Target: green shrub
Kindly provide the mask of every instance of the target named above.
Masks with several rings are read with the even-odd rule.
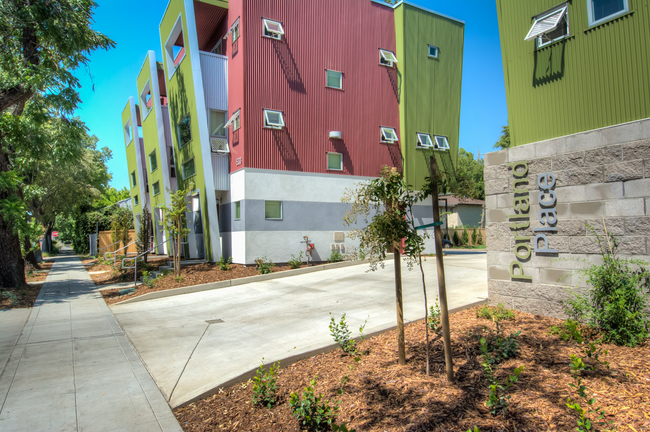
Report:
[[[585,277],[590,287],[587,293],[581,295],[573,293],[573,299],[564,302],[564,312],[571,318],[604,333],[604,340],[619,345],[635,346],[644,342],[648,335],[649,319],[647,309],[647,300],[645,292],[650,286],[650,271],[646,270],[647,263],[637,260],[625,260],[617,256],[618,243],[614,235],[610,235],[609,241],[597,234],[597,240],[601,248],[602,264],[594,264],[577,272]],[[640,268],[635,271],[631,269],[632,264]]]
[[[519,347],[517,339],[521,332],[520,331],[511,333],[510,336],[505,336],[501,328],[499,320],[495,320],[496,332],[491,330],[487,333],[486,337],[482,337],[482,332],[477,333],[482,344],[483,339],[487,341],[487,347],[490,354],[489,360],[494,363],[499,363],[507,359],[517,357]]]
[[[280,361],[278,361],[271,366],[267,373],[264,364],[264,359],[262,359],[262,363],[258,369],[254,378],[253,394],[253,404],[265,406],[270,409],[276,402],[277,379],[276,374],[280,366]]]
[[[452,238],[452,242],[453,242],[455,246],[460,246],[463,244],[460,238],[456,229],[453,230]]]
[[[430,329],[434,331],[434,332],[438,330],[441,325],[441,310],[440,310],[438,298],[436,296],[436,300],[434,305],[430,307],[429,314],[429,319],[427,324]]]
[[[288,265],[293,269],[297,269],[301,267],[303,263],[302,260],[303,254],[302,250],[297,258],[293,255],[292,253],[291,258],[288,262]]]
[[[330,332],[336,343],[338,343],[341,348],[345,353],[352,354],[356,354],[356,341],[352,339],[351,332],[346,321],[346,314],[344,313],[338,323],[333,315],[330,312],[330,317],[331,317],[329,326]]]
[[[466,227],[463,227],[462,235],[461,238],[463,245],[467,245],[469,241],[469,235],[468,231]]]
[[[331,253],[330,257],[326,260],[330,263],[338,262],[343,261],[343,257],[341,253],[335,250],[334,249]]]
[[[17,296],[15,292],[8,290],[2,292],[2,296],[8,299],[9,301],[11,306],[14,307],[18,305],[20,301],[18,296]]]
[[[265,256],[265,257],[255,259],[256,268],[258,272],[260,275],[264,274],[268,274],[272,273],[272,270],[275,265],[274,263]]]
[[[499,321],[504,320],[515,320],[515,314],[512,310],[505,308],[503,304],[499,304],[495,307],[484,305],[478,309],[476,314],[477,318],[483,318],[491,320]]]
[[[338,403],[330,405],[330,400],[323,400],[323,394],[317,396],[314,392],[315,379],[310,381],[310,385],[304,388],[302,394],[302,398],[295,393],[291,392],[289,403],[293,415],[300,422],[301,430],[305,429],[311,432],[328,431],[335,425],[334,421],[339,408]]]
[[[142,280],[143,284],[150,288],[153,288],[155,284],[155,278],[151,278],[150,272],[148,271],[143,271],[142,274]]]
[[[218,263],[220,270],[225,271],[231,270],[232,268],[233,267],[229,264],[232,264],[232,257],[229,257],[227,261],[225,260],[223,254],[219,259]]]
[[[183,279],[183,276],[181,275],[177,275],[179,276],[174,276],[175,281],[181,283]]]
[[[483,360],[482,365],[484,369],[484,374],[489,384],[488,388],[489,392],[486,405],[495,416],[501,413],[506,414],[508,406],[511,396],[507,394],[509,388],[518,381],[519,374],[524,371],[525,367],[523,366],[514,369],[513,374],[508,376],[502,384],[494,372],[493,365],[495,362],[491,355],[489,347],[485,338],[480,338],[480,348],[483,355]]]
[[[472,231],[471,238],[473,246],[478,244],[478,238],[479,234],[477,229],[475,226]]]
[[[583,338],[578,328],[578,323],[570,319],[563,322],[559,325],[554,325],[549,328],[548,334],[552,335],[556,335],[562,340],[567,342],[573,340],[582,344]]]

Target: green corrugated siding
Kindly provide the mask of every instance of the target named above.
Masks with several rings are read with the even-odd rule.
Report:
[[[590,29],[588,23],[587,0],[575,0],[569,3],[568,11],[570,34],[568,38],[537,50],[533,41],[523,41],[532,24],[532,17],[559,4],[558,0],[538,0],[534,2],[515,0],[497,0],[497,5],[511,139],[515,146],[650,117],[650,11],[647,0],[629,0],[630,13]]]
[[[428,157],[424,157],[424,151],[416,149],[418,132],[447,136],[451,149],[452,160],[455,166],[458,154],[464,32],[464,24],[431,13],[406,4],[402,4],[395,9],[398,72],[400,91],[400,139],[404,164],[404,173],[407,183],[418,190],[428,175]],[[436,45],[440,50],[438,59],[428,58],[428,45]]]
[[[137,166],[136,147],[137,144],[133,138],[129,144],[125,143],[126,147],[126,152],[128,171],[129,187],[132,203],[133,204],[133,196],[138,195],[139,204],[137,206],[133,205],[133,209],[134,220],[135,222],[135,216],[141,212],[142,199],[145,197],[140,196],[140,185],[143,180],[141,177],[141,173]],[[130,100],[126,104],[121,116],[122,122],[122,135],[124,138],[124,129],[129,119],[131,118],[131,123],[137,133],[137,118],[134,113],[131,113]],[[137,183],[134,187],[131,180],[131,173],[135,170]],[[136,133],[132,133],[132,137],[134,137]]]

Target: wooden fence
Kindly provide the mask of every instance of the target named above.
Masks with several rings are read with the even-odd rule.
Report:
[[[456,244],[453,239],[454,230],[456,231],[460,240],[462,238],[463,228],[449,228],[448,231],[450,241],[454,242],[454,246]],[[481,237],[483,241],[479,244],[486,245],[486,228],[477,228],[478,233]],[[472,235],[474,228],[468,228],[467,229],[469,237],[467,245],[471,246],[475,244],[472,241]],[[443,228],[443,235],[445,231]]]
[[[98,237],[99,249],[99,253],[103,255],[106,252],[112,252],[119,248],[123,247],[123,244],[112,246],[105,249],[102,249],[112,244],[111,235],[111,231],[100,231]],[[127,254],[137,254],[137,247],[135,243],[126,249]],[[135,229],[131,229],[133,230],[129,230],[130,241],[128,242],[130,243],[136,239]],[[119,254],[124,254],[124,250],[120,250]]]

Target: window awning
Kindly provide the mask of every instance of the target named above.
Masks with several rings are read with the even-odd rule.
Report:
[[[226,39],[231,35],[235,28],[237,28],[239,24],[239,18],[237,18],[230,28],[226,35],[225,34],[224,39]]]
[[[240,114],[240,110],[237,110],[226,123],[224,126],[224,130],[225,129],[232,125],[233,122],[239,118]]]
[[[285,125],[283,118],[282,112],[278,111],[268,110],[264,110],[265,124],[267,127],[278,128],[278,129],[284,127]]]
[[[389,142],[393,143],[399,140],[397,136],[394,128],[384,127],[380,127],[381,131],[382,139],[385,142]]]
[[[418,146],[423,147],[432,147],[434,146],[430,135],[425,133],[417,133],[418,141]]]
[[[380,49],[380,54],[383,59],[388,62],[398,62],[393,52],[386,50]]]
[[[263,19],[264,27],[267,32],[276,34],[280,35],[284,35],[285,33],[282,26],[280,22],[272,21],[267,19]]]
[[[524,41],[532,40],[544,34],[554,31],[559,25],[562,20],[565,16],[567,11],[567,5],[547,15],[535,19],[535,20]]]
[[[435,148],[439,150],[449,150],[450,148],[447,138],[448,137],[442,136],[435,136]]]

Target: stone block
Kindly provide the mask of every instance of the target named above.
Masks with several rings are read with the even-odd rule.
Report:
[[[557,187],[555,191],[557,198],[557,202],[567,203],[580,202],[585,201],[586,194],[584,185],[578,185],[574,186]]]
[[[513,300],[514,309],[520,311],[529,313],[535,315],[539,315],[558,318],[565,318],[561,304],[555,301],[550,301],[535,299],[521,298],[515,297]]]
[[[498,206],[498,197],[503,196],[501,195],[489,195],[485,197],[485,203],[486,209],[496,209]]]
[[[493,180],[497,179],[497,171],[499,166],[495,166],[485,166],[484,169],[484,179],[485,181],[489,180]]]
[[[559,172],[557,176],[557,181],[556,183],[557,187],[579,185],[583,185],[597,183],[603,183],[604,175],[604,168],[601,166],[596,166],[563,171]]]
[[[585,185],[585,197],[587,201],[603,200],[612,199],[621,199],[624,197],[623,192],[623,182],[616,182],[614,183],[592,184]]]
[[[629,142],[623,145],[623,160],[625,161],[650,158],[650,139],[638,140],[640,141]]]
[[[646,179],[633,180],[623,183],[624,195],[626,198],[641,197],[650,197],[650,179],[646,178]]]
[[[539,142],[535,144],[535,157],[538,158],[546,157],[555,155],[558,151],[558,143],[559,139],[550,139],[552,140],[547,140]]]
[[[509,234],[508,222],[503,222],[499,223],[488,222],[486,226],[486,234],[487,238],[498,238],[510,235]]]
[[[510,309],[513,309],[513,298],[508,296],[504,296],[497,294],[491,294],[490,292],[489,296],[488,303],[493,306],[495,306],[501,304]]]
[[[529,167],[529,174],[531,177],[535,174],[535,182],[537,177],[536,175],[538,174],[550,172],[552,171],[552,157],[544,157],[546,158],[541,158],[530,161],[528,165]]]
[[[625,220],[622,218],[605,218],[605,223],[607,227],[607,231],[611,234],[618,236],[621,236],[625,234]],[[586,235],[598,235],[602,236],[605,235],[603,225],[603,221],[602,217],[600,218],[589,219],[582,222],[586,225]]]
[[[488,223],[493,222],[507,222],[508,220],[508,216],[509,212],[507,210],[503,209],[488,209],[486,213],[487,213],[487,215],[486,219]]]
[[[643,160],[635,160],[613,164],[605,165],[605,182],[615,182],[639,179],[643,179],[644,167]]]
[[[623,124],[616,126],[608,127],[601,129],[602,143],[603,145],[623,143],[640,140],[642,136],[642,130],[640,122],[630,122],[632,123]]]
[[[572,272],[568,270],[555,269],[549,268],[540,269],[540,278],[539,283],[544,284],[554,285],[567,286],[571,285],[571,280]],[[555,299],[555,290],[553,290],[554,297]]]
[[[486,240],[486,247],[488,251],[511,251],[510,244],[511,246],[511,241],[509,237],[493,238],[488,237]]]
[[[646,119],[640,122],[641,123],[642,139],[650,139],[650,119]]]
[[[587,254],[600,253],[600,248],[598,244],[596,236],[577,236],[575,237],[570,237],[570,251],[573,255],[574,253]]]
[[[566,236],[559,234],[547,233],[548,248],[557,250],[561,254],[570,252],[570,240],[573,237]],[[531,248],[535,247],[534,246],[534,237],[531,238]],[[543,247],[543,241],[538,239],[539,246]]]
[[[487,251],[487,265],[489,266],[494,265],[498,265],[499,253],[499,251]]]
[[[560,218],[567,219],[571,218],[570,204],[566,203],[561,203],[556,205],[556,211],[559,219]]]
[[[505,193],[509,191],[509,179],[498,179],[494,180],[485,180],[485,195],[492,195],[496,194]]]
[[[493,196],[497,197],[496,202],[496,207],[499,208],[512,208],[513,206],[513,200],[514,194],[512,193],[503,193],[505,194],[493,195]]]
[[[484,155],[484,162],[485,166],[500,165],[508,162],[508,154],[506,149],[498,151],[489,153]]]
[[[632,198],[630,199],[614,200],[606,202],[606,216],[610,217],[627,216],[645,216],[645,204],[643,198]]]
[[[618,244],[618,252],[622,254],[646,254],[646,237],[638,236],[624,236],[617,238]]]
[[[515,162],[524,161],[529,162],[536,157],[535,154],[535,144],[528,144],[524,145],[512,147],[508,149],[508,162]]]
[[[503,266],[507,266],[509,267],[512,261],[516,259],[513,253],[511,252],[507,252],[500,251],[498,254],[497,265]]]
[[[555,171],[567,170],[584,167],[585,161],[585,151],[581,151],[577,152],[559,155],[552,157],[552,170]]]
[[[509,267],[499,266],[488,266],[488,280],[510,280],[510,271]]]
[[[622,145],[611,145],[596,149],[594,149],[585,152],[585,166],[593,166],[610,164],[618,161],[622,161]]]
[[[567,153],[584,150],[589,150],[594,148],[598,148],[602,146],[602,139],[600,130],[596,130],[591,132],[581,133],[570,135],[565,137],[565,152]]]
[[[599,201],[594,201],[592,202],[570,203],[571,213],[571,219],[590,219],[602,215],[605,211],[605,202]]]
[[[580,220],[574,220],[560,219],[557,224],[558,231],[558,235],[567,236],[586,235],[586,227],[584,221]]]

